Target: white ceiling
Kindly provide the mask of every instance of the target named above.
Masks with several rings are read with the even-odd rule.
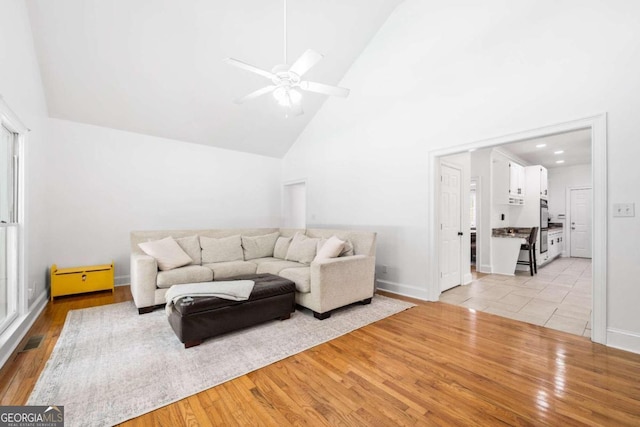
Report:
[[[505,149],[533,165],[542,165],[548,169],[560,167],[564,167],[587,164],[591,164],[591,131],[588,129],[554,135],[507,144],[499,147]],[[555,154],[559,151],[563,151],[563,153]],[[561,163],[556,163],[561,160],[565,161]],[[544,144],[543,148],[538,146]]]
[[[232,57],[268,70],[283,62],[283,0],[27,0],[35,44],[42,75],[49,113],[53,117],[151,135],[276,157],[283,156],[325,100],[323,95],[305,93],[303,100],[304,115],[287,119],[272,97],[266,96],[242,105],[233,104],[233,100],[269,83],[265,78],[224,64],[222,58]],[[288,0],[288,59],[290,64],[309,47],[326,57],[304,76],[307,80],[336,85],[370,40],[401,0]],[[331,99],[327,102],[350,102],[348,99]],[[349,98],[359,96],[352,92]]]

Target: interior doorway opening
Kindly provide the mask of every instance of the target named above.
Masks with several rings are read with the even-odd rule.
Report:
[[[298,228],[302,229],[306,228],[307,193],[306,188],[306,181],[302,180],[299,180],[283,184],[282,211],[282,226],[286,228]]]
[[[590,134],[591,176],[593,186],[592,193],[591,220],[593,238],[591,244],[593,262],[589,261],[588,269],[591,285],[591,312],[590,329],[591,339],[595,342],[606,344],[606,237],[607,197],[606,154],[606,114],[583,119],[473,143],[429,152],[429,164],[435,172],[441,158],[459,153],[469,152],[483,148],[496,147],[511,143],[557,135],[574,131],[585,130]],[[440,293],[438,287],[440,272],[438,267],[441,255],[438,248],[439,236],[440,213],[439,198],[432,195],[438,194],[439,176],[434,172],[429,181],[430,200],[433,204],[430,210],[429,230],[431,231],[429,239],[431,252],[430,260],[435,269],[431,280],[428,284],[429,300],[438,301]],[[483,223],[506,219],[504,214],[495,218],[483,219]],[[484,234],[491,233],[491,227],[485,228]],[[477,239],[488,237],[478,235]]]

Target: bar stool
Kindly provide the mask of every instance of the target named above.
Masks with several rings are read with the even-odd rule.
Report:
[[[529,266],[531,276],[537,274],[537,270],[536,251],[535,249],[538,231],[538,227],[532,227],[527,243],[521,245],[520,250],[528,250],[529,261],[518,261],[517,264]]]

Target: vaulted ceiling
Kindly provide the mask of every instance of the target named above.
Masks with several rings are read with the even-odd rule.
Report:
[[[247,94],[269,83],[265,78],[223,63],[222,58],[232,57],[268,70],[283,62],[283,0],[27,0],[36,50],[39,62],[50,116],[73,121],[218,147],[276,157],[282,157],[324,102],[346,102],[360,94],[353,92],[348,99],[335,99],[312,93],[305,93],[302,101],[305,114],[299,117],[286,117],[271,95],[240,105],[233,104],[233,99]],[[370,40],[401,0],[288,0],[288,59],[289,65],[308,48],[326,55],[305,77],[309,80],[336,85]]]

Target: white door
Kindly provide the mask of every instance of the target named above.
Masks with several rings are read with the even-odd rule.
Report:
[[[283,227],[288,228],[306,228],[306,182],[296,182],[298,183],[286,184],[283,188],[283,200],[282,209]]]
[[[591,226],[591,188],[587,189],[570,189],[570,219],[569,223],[570,229],[570,256],[574,257],[591,258]]]
[[[440,240],[440,270],[441,274],[440,285],[440,290],[445,291],[453,287],[461,284],[461,244],[462,238],[461,233],[462,229],[461,220],[461,170],[452,166],[441,163],[440,208],[441,237]]]

